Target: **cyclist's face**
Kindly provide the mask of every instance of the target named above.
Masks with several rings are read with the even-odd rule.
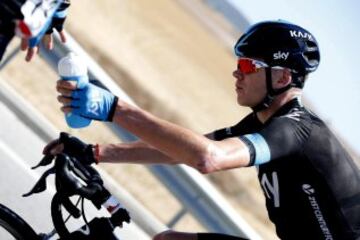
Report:
[[[254,107],[265,97],[266,93],[266,84],[265,69],[261,68],[256,71],[252,73],[243,73],[238,67],[233,73],[233,75],[236,79],[235,88],[236,86],[237,100],[238,104],[242,106]]]

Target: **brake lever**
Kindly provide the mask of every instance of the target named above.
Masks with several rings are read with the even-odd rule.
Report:
[[[52,162],[55,157],[56,156],[52,155],[48,154],[49,155],[45,155],[36,166],[31,167],[31,169],[35,169],[41,166],[46,166],[52,163]]]
[[[26,197],[27,197],[33,194],[38,193],[45,191],[47,187],[46,186],[46,179],[50,174],[54,174],[55,172],[55,168],[53,167],[49,169],[48,169],[40,178],[35,185],[30,191],[31,192],[26,193],[21,196]]]

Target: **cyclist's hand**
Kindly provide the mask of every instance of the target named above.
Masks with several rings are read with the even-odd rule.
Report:
[[[88,118],[101,121],[112,121],[116,106],[118,98],[110,92],[89,82],[84,88],[78,89],[76,87],[76,83],[69,81],[63,81],[59,80],[57,84],[57,91],[61,94],[58,98],[58,101],[63,104],[61,110],[66,113],[72,112],[72,113]]]
[[[23,51],[26,51],[25,61],[30,62],[39,51],[39,47],[37,45],[32,47],[29,46],[29,40],[25,38],[22,38],[21,41],[20,49]]]
[[[47,49],[52,50],[53,48],[53,38],[52,34],[54,29],[58,32],[62,43],[66,43],[66,36],[64,30],[64,23],[66,19],[67,13],[67,9],[70,5],[69,1],[64,1],[51,19],[49,24],[47,28],[42,31],[36,36],[29,39],[25,38],[21,38],[21,50],[27,52],[25,59],[27,61],[31,61],[35,55],[35,54],[39,52],[39,44],[41,40]]]
[[[64,24],[66,19],[67,13],[66,9],[58,12],[53,16],[52,21],[46,33],[43,38],[43,42],[47,49],[53,49],[53,38],[52,36],[54,28],[57,32],[58,32],[62,43],[65,43],[67,39],[66,38],[65,32],[64,29]]]
[[[93,163],[97,163],[94,154],[94,146],[90,144],[87,144],[75,137],[63,132],[60,133],[60,138],[52,141],[44,148],[43,153],[45,155],[55,155],[60,153],[64,153],[70,156],[75,158],[79,161],[85,164],[89,165]]]
[[[36,54],[39,53],[39,45],[31,46],[29,44],[29,39],[23,38],[22,37],[20,47],[22,51],[26,51],[26,53],[25,60],[29,62],[33,59]],[[46,34],[42,37],[42,41],[44,45],[47,49],[52,50],[53,48],[53,38],[52,33],[50,34]],[[64,31],[60,31],[62,32],[59,32],[62,44],[66,42],[66,36]]]
[[[21,40],[21,45],[20,47],[22,51],[26,51],[27,52],[26,55],[25,60],[29,62],[33,59],[36,54],[39,53],[39,46],[38,44],[34,46],[30,46],[29,41],[29,39],[23,38]],[[45,34],[42,38],[43,43],[46,48],[50,50],[54,49],[53,48],[53,37],[52,35],[53,33],[49,34]],[[64,31],[63,30],[60,32],[59,33],[62,44],[66,42],[66,36]]]
[[[59,139],[55,139],[46,145],[43,150],[43,154],[46,155],[56,155],[62,153],[64,149],[64,145],[59,142]]]

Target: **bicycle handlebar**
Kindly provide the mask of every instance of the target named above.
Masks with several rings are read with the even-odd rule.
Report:
[[[103,181],[95,169],[90,166],[84,166],[79,163],[75,158],[71,158],[64,154],[58,154],[55,161],[56,181],[56,185],[57,191],[67,196],[79,195],[93,201],[93,198],[98,192],[102,190]],[[80,178],[83,182],[83,183],[79,180]]]
[[[54,156],[52,155],[46,155],[36,167],[41,166],[46,166],[50,164],[54,161],[55,162],[54,166],[47,170],[40,178],[31,191],[23,196],[27,197],[35,193],[39,193],[46,190],[46,178],[51,174],[55,174],[55,179],[56,193],[53,198],[51,210],[54,226],[59,235],[62,239],[68,239],[70,234],[65,225],[61,211],[61,206],[63,206],[73,217],[78,218],[82,215],[81,211],[71,202],[70,197],[76,195],[90,200],[98,210],[103,206],[108,210],[112,217],[100,221],[99,225],[109,224],[105,229],[114,228],[117,226],[122,226],[123,222],[130,223],[130,217],[128,213],[103,185],[103,181],[100,175],[92,166],[83,164],[78,159],[63,153],[61,153]],[[114,239],[109,237],[104,239]]]

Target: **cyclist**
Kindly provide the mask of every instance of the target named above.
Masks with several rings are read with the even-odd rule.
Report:
[[[57,0],[53,1],[47,0],[2,0],[0,3],[0,62],[8,45],[16,33],[21,39],[21,50],[26,51],[27,49],[26,61],[30,61],[39,50],[38,45],[40,40],[43,39],[45,46],[49,49],[53,48],[52,33],[54,28],[58,31],[62,42],[66,42],[66,37],[63,30],[63,26],[67,13],[67,9],[70,5],[70,0]]]
[[[303,106],[301,102],[302,89],[310,73],[317,69],[320,59],[318,43],[312,34],[303,28],[289,22],[280,20],[261,22],[252,26],[243,34],[235,45],[235,53],[238,57],[237,68],[234,73],[238,105],[251,107],[253,112],[233,126],[217,130],[204,136],[159,118],[141,109],[128,104],[107,91],[90,84],[86,88],[78,90],[73,83],[66,81],[58,81],[57,90],[61,95],[57,98],[63,105],[61,110],[101,121],[111,121],[125,128],[139,137],[140,141],[132,143],[89,145],[74,137],[69,143],[57,144],[57,139],[44,149],[44,153],[54,154],[60,151],[70,151],[74,154],[83,155],[86,162],[112,162],[186,164],[204,173],[242,167],[256,166],[258,170],[258,177],[265,196],[269,217],[276,227],[276,232],[280,239],[334,239],[349,240],[360,239],[360,172],[354,162],[322,120]],[[187,233],[167,231],[154,236],[155,240],[196,239],[228,239],[223,235]]]

